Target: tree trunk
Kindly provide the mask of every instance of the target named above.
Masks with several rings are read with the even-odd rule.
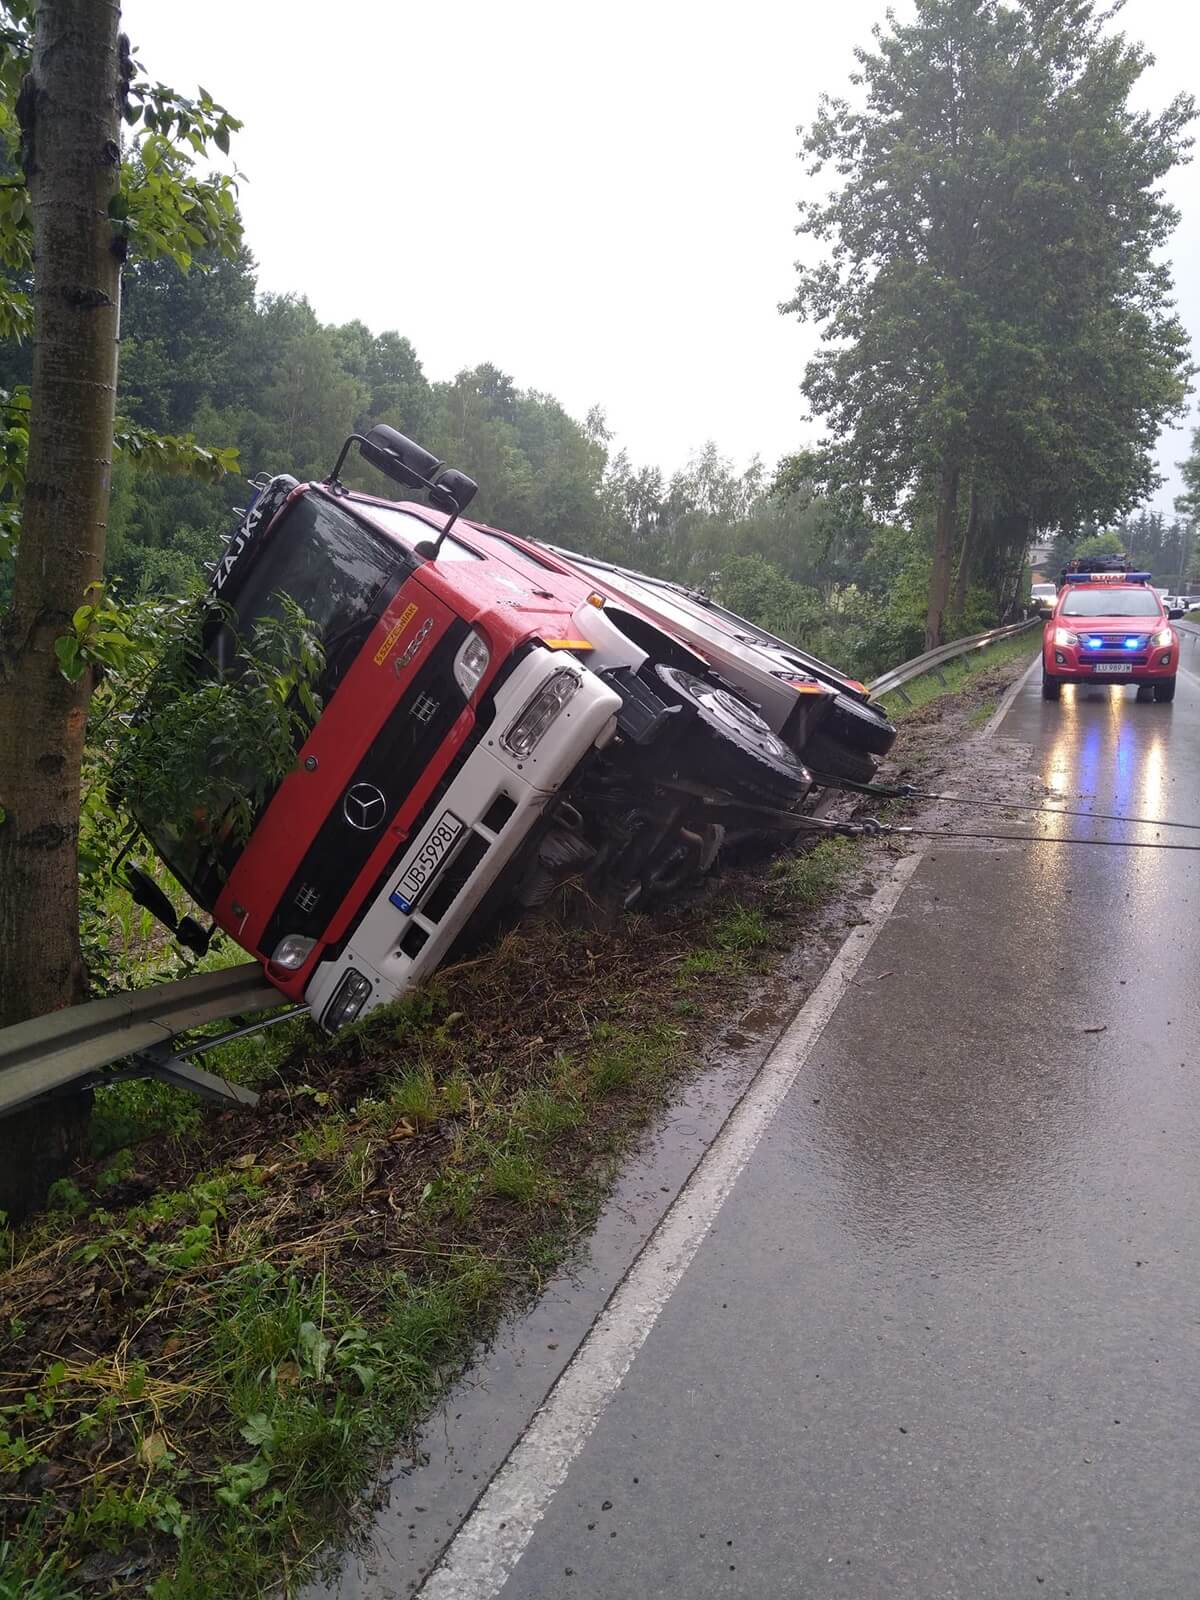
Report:
[[[957,466],[947,466],[942,473],[939,491],[935,537],[925,635],[925,650],[931,650],[942,642],[942,629],[950,587],[952,556],[957,528],[958,495],[960,474]]]
[[[1011,512],[999,519],[996,530],[996,537],[1005,555],[1007,566],[1005,589],[1007,598],[1000,612],[1001,622],[1017,621],[1021,597],[1023,573],[1033,533],[1029,516],[1023,512]]]
[[[972,487],[968,520],[960,555],[951,610],[957,625],[961,627],[967,592],[974,563],[976,549],[978,545],[981,516],[978,493]]]
[[[21,95],[24,156],[30,191],[34,249],[34,340],[30,437],[23,516],[11,607],[0,623],[0,988],[0,1026],[78,1001],[83,990],[76,857],[82,759],[89,681],[70,685],[59,673],[53,646],[102,570],[110,487],[117,353],[120,268],[107,211],[118,185],[122,87],[118,0],[40,0],[30,71]],[[55,1142],[50,1122],[61,1122],[61,1106],[46,1107],[48,1145]],[[0,1122],[0,1142],[13,1140]]]

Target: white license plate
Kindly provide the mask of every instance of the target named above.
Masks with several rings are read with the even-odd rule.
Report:
[[[1132,663],[1100,663],[1095,665],[1094,670],[1099,674],[1127,674],[1132,672]]]
[[[457,840],[464,827],[463,821],[447,809],[429,831],[390,897],[391,902],[404,912],[409,913],[413,910],[423,891],[428,886],[445,856]]]

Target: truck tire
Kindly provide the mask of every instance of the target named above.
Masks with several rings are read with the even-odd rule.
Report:
[[[662,694],[671,702],[687,709],[677,741],[672,745],[670,757],[680,774],[711,781],[716,789],[735,790],[785,807],[798,803],[812,786],[811,774],[749,703],[720,686],[677,667],[658,664],[653,669]]]
[[[881,709],[873,703],[860,701],[849,695],[838,693],[824,725],[823,732],[843,745],[874,755],[883,756],[890,750],[897,736],[897,730]]]
[[[868,753],[848,746],[824,732],[813,735],[803,747],[802,754],[805,761],[817,774],[846,779],[852,782],[871,783],[876,775],[875,759]]]
[[[1061,698],[1061,680],[1043,672],[1042,683],[1042,699],[1056,701]]]
[[[1161,703],[1169,703],[1175,698],[1176,686],[1176,679],[1174,676],[1169,679],[1154,684],[1155,699]]]

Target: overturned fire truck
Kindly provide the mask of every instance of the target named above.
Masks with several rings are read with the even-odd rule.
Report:
[[[638,591],[630,576],[460,518],[477,486],[392,429],[381,425],[348,440],[327,480],[301,484],[287,474],[264,480],[211,575],[216,609],[195,671],[211,675],[236,669],[237,641],[290,597],[319,628],[325,645],[319,709],[284,780],[260,801],[250,833],[236,842],[217,818],[193,829],[141,820],[164,863],[218,927],[257,958],[282,994],[305,1002],[324,1029],[334,1031],[423,981],[480,911],[537,906],[566,878],[582,875],[631,906],[670,892],[711,867],[722,850],[751,837],[783,837],[814,784],[803,754],[812,745],[823,768],[867,776],[895,733],[860,686],[715,607],[689,619]],[[352,446],[389,479],[425,494],[427,503],[402,503],[348,490],[338,476]],[[133,873],[134,893],[154,900],[146,875]],[[740,649],[720,648],[741,629]]]

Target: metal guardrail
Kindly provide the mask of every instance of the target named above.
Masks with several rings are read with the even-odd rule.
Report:
[[[178,1052],[175,1047],[180,1037],[203,1025],[282,1008],[287,1002],[265,978],[261,966],[251,963],[83,1003],[0,1030],[0,1116],[66,1086],[82,1087],[101,1076],[106,1083],[124,1076],[156,1076],[225,1103],[252,1107],[258,1096],[188,1063],[182,1056],[196,1054],[251,1030],[239,1030],[212,1040],[202,1037]],[[114,1073],[103,1070],[132,1057],[128,1068]]]
[[[283,1021],[305,1008],[287,1005],[256,963],[244,965],[106,997],[42,1016],[0,1031],[0,1117],[53,1092],[135,1076],[160,1078],[227,1105],[254,1106],[258,1095],[207,1072],[185,1059]],[[870,686],[872,694],[898,693],[907,701],[903,685],[951,660],[1038,625],[1038,618],[950,643],[885,673]],[[279,1015],[229,1032],[186,1039],[185,1035],[209,1023],[258,1015],[272,1010]]]
[[[905,691],[905,685],[932,671],[945,684],[940,668],[948,662],[984,649],[1006,638],[1016,636],[1042,625],[1043,618],[1035,616],[1017,623],[953,641],[915,658],[883,674],[868,686],[873,697],[896,693],[907,705],[912,703]]]

